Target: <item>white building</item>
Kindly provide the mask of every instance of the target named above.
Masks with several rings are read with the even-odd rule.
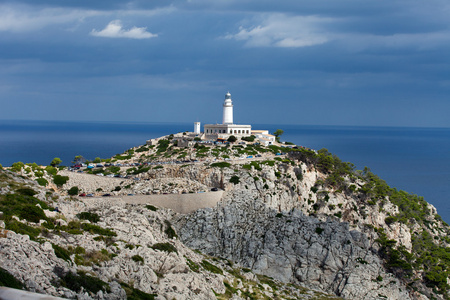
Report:
[[[227,138],[231,135],[234,135],[238,137],[246,136],[250,136],[252,131],[251,129],[251,125],[242,125],[233,123],[233,106],[231,96],[229,92],[225,95],[225,99],[223,105],[223,120],[222,124],[208,124],[204,125],[204,133],[206,139],[214,140],[220,138]]]
[[[265,146],[272,145],[275,143],[276,139],[277,138],[273,135],[271,133],[270,135],[268,130],[252,130],[251,133],[253,135],[259,140],[259,142]]]

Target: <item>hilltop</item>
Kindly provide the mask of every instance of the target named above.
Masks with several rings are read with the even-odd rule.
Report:
[[[0,256],[2,271],[12,275],[27,289],[59,296],[113,299],[132,298],[189,299],[261,299],[265,297],[283,299],[333,298],[358,299],[447,299],[449,286],[447,282],[450,263],[448,225],[441,220],[433,206],[420,197],[390,187],[368,169],[356,171],[352,164],[344,162],[324,149],[318,151],[278,144],[267,147],[244,141],[228,144],[193,143],[192,147],[181,148],[174,143],[173,134],[155,140],[155,144],[135,147],[108,159],[96,160],[96,167],[70,171],[34,165],[15,164],[10,170],[3,170],[1,188],[2,232]],[[215,193],[215,189],[223,193],[217,204],[186,214],[149,204],[127,204],[127,197],[173,194],[190,196],[200,193]],[[69,196],[74,192],[94,195],[94,197]],[[31,267],[34,261],[41,262],[38,268]],[[70,285],[76,278],[77,286]]]

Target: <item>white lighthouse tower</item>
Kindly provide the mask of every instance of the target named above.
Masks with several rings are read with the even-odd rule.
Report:
[[[194,133],[196,134],[200,134],[200,122],[194,122]]]
[[[221,124],[233,124],[233,106],[232,102],[231,95],[228,91],[227,94],[225,96],[225,100],[223,106],[223,123]]]

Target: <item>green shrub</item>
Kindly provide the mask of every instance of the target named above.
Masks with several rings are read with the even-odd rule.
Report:
[[[0,267],[0,286],[3,286],[16,289],[23,289],[24,286],[22,282],[17,279],[6,270]]]
[[[324,230],[323,228],[317,227],[316,227],[315,231],[317,234],[321,234]]]
[[[178,253],[176,247],[169,243],[157,243],[150,247],[152,248],[152,249],[161,251],[170,252],[168,253],[173,252]]]
[[[70,271],[61,277],[61,284],[65,287],[75,292],[79,292],[83,289],[94,294],[97,294],[101,290],[108,292],[110,291],[109,285],[105,282],[95,277],[90,276],[82,272],[78,272],[78,275]]]
[[[152,205],[146,205],[146,208],[152,211],[157,211],[158,209],[158,208]]]
[[[201,263],[201,264],[204,269],[213,273],[219,274],[223,275],[223,273],[222,269],[212,264],[205,260],[204,259]]]
[[[16,172],[20,172],[21,170],[25,165],[23,162],[16,162],[14,163],[13,163],[11,167],[11,171]]]
[[[76,186],[71,187],[68,191],[68,194],[71,195],[77,195],[79,192],[79,188]]]
[[[99,226],[87,223],[83,223],[82,225],[81,223],[81,228],[85,231],[87,231],[93,234],[97,234],[105,236],[117,236],[117,234],[111,229],[106,229]]]
[[[385,222],[388,226],[389,225],[397,221],[397,218],[393,216],[390,216],[385,218]]]
[[[5,217],[9,218],[14,215],[22,219],[25,219],[30,222],[38,223],[41,219],[46,220],[48,219],[42,209],[42,208],[47,209],[48,205],[44,202],[30,196],[26,196],[18,194],[9,194],[2,196],[0,194],[0,211],[3,211]],[[39,206],[36,205],[39,204]]]
[[[132,260],[138,263],[144,264],[144,258],[139,255],[134,255],[130,258],[132,258]]]
[[[158,153],[165,152],[169,146],[170,144],[170,140],[164,139],[162,139],[158,141],[157,150]]]
[[[234,175],[230,178],[229,182],[234,184],[236,184],[234,185],[239,184],[240,180],[240,178],[238,176]]]
[[[52,246],[54,250],[55,254],[57,257],[62,259],[68,262],[71,262],[70,255],[69,251],[60,246],[57,245],[52,243]]]
[[[68,176],[54,175],[53,178],[53,182],[59,187],[60,187],[66,183],[69,179],[69,177]]]
[[[127,297],[125,298],[128,300],[154,300],[157,295],[158,294],[149,294],[134,288],[135,287],[133,287],[122,282],[123,283],[120,283],[122,288],[123,288],[126,293]]]
[[[37,183],[41,186],[45,186],[44,187],[48,185],[48,181],[44,178],[38,178],[36,179]]]
[[[50,166],[46,166],[45,171],[46,169],[46,172],[50,175],[54,175],[52,176],[56,175],[58,170],[54,167]]]
[[[149,151],[149,148],[145,147],[146,146],[142,146],[136,150],[136,152],[141,153],[142,152]]]
[[[25,196],[33,196],[39,193],[30,188],[21,188],[16,190],[17,193]]]
[[[214,167],[224,168],[232,166],[231,165],[230,163],[226,162],[216,162],[218,163],[213,163],[209,166]]]
[[[199,272],[200,267],[199,265],[188,258],[186,258],[187,265],[188,265],[190,269],[194,272]]]
[[[170,222],[168,220],[164,220],[164,222],[166,226],[165,232],[170,240],[171,239],[178,237],[175,231],[172,227]]]
[[[102,262],[112,260],[110,259],[116,255],[114,254],[109,253],[106,249],[103,249],[99,251],[94,251],[86,252],[85,249],[80,247],[82,249],[78,249],[80,253],[76,253],[74,261],[77,265],[92,266],[93,264],[98,265]]]
[[[254,142],[254,141],[256,137],[253,135],[249,136],[240,137],[242,138],[240,139],[246,141],[250,142]]]
[[[96,213],[86,212],[82,212],[76,215],[79,219],[83,220],[87,220],[93,223],[98,223],[96,222],[100,221],[100,216]]]
[[[5,222],[5,228],[16,233],[29,236],[31,240],[36,240],[41,231],[39,228],[35,228],[22,223],[16,220],[12,219],[9,220]]]

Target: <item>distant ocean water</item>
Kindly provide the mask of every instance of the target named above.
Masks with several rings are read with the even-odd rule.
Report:
[[[285,130],[281,140],[316,149],[326,148],[343,160],[354,163],[359,170],[368,167],[391,186],[422,196],[436,207],[439,213],[448,224],[450,221],[450,128],[409,128],[333,126],[277,125],[253,125],[254,129],[267,129],[272,132],[279,128]],[[10,166],[14,161],[33,162],[45,165],[49,164],[54,157],[60,157],[65,165],[69,164],[77,154],[89,159],[110,157],[134,146],[145,144],[146,140],[172,133],[193,130],[193,123],[143,123],[89,122],[35,121],[0,121],[0,163],[4,166]]]

